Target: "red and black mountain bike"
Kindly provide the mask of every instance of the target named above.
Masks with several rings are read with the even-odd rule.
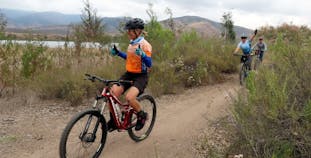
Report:
[[[128,103],[121,103],[119,99],[110,92],[112,84],[133,84],[133,81],[119,80],[105,80],[97,76],[86,74],[87,79],[93,82],[98,81],[105,84],[105,86],[100,96],[97,96],[92,108],[81,112],[74,116],[65,128],[62,134],[60,144],[60,158],[85,158],[90,157],[95,158],[99,157],[105,145],[107,134],[107,125],[106,120],[103,114],[107,105],[112,109],[111,114],[112,112],[113,120],[117,127],[117,131],[121,132],[123,131],[127,131],[131,139],[137,142],[141,141],[147,138],[151,132],[155,122],[156,114],[156,103],[153,97],[149,95],[140,95],[137,99],[140,103],[141,107],[148,115],[143,129],[136,131],[132,128],[136,125],[137,118],[136,111],[130,107]]]

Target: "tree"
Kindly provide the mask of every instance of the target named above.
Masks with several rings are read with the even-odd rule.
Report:
[[[4,36],[5,29],[7,25],[7,20],[5,14],[4,14],[0,12],[0,39],[4,37],[5,35]]]
[[[81,45],[83,41],[85,38],[84,34],[82,30],[82,26],[83,25],[79,24],[74,25],[74,24],[71,26],[73,30],[73,37],[75,48],[75,53],[77,57],[80,57],[81,47]]]
[[[154,10],[153,9],[153,4],[151,3],[147,4],[149,5],[149,7],[146,11],[146,12],[148,15],[150,19],[150,25],[153,25],[157,23],[157,16]]]
[[[82,11],[82,13],[80,17],[82,22],[81,23],[72,25],[71,27],[73,31],[72,35],[74,40],[75,46],[75,51],[77,56],[79,56],[81,51],[81,46],[82,42],[98,42],[102,45],[104,45],[107,40],[107,39],[104,33],[104,26],[102,23],[103,19],[97,15],[97,12],[95,8],[94,10],[89,1],[90,0],[85,0],[84,3],[84,7]]]
[[[223,29],[222,36],[227,40],[234,41],[236,36],[236,33],[234,31],[234,23],[232,19],[232,13],[230,12],[225,13],[227,12],[225,12],[222,17],[222,21]]]
[[[175,24],[173,18],[173,13],[171,9],[167,7],[165,11],[165,13],[169,15],[170,16],[168,20],[168,25],[170,29],[174,34],[175,32]]]
[[[158,61],[162,61],[167,59],[172,53],[170,53],[173,43],[174,41],[175,43],[175,37],[173,32],[169,29],[164,28],[161,24],[161,23],[157,21],[157,17],[156,13],[153,9],[153,5],[150,3],[149,2],[149,7],[146,11],[150,19],[147,22],[145,26],[145,29],[148,33],[148,41],[153,44],[151,45],[155,48],[157,48],[157,49],[153,51],[155,52],[153,58]]]
[[[82,11],[81,19],[82,21],[82,30],[87,41],[91,41],[94,42],[101,38],[104,34],[104,26],[102,23],[103,19],[101,17],[97,16],[97,12],[95,8],[94,10],[89,1],[90,0],[85,0],[84,3],[85,6],[84,7]]]

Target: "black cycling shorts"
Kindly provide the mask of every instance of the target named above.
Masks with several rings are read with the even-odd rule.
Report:
[[[146,73],[133,73],[127,72],[123,74],[120,78],[120,80],[129,80],[134,82],[133,85],[127,84],[121,84],[124,88],[124,92],[130,88],[132,86],[136,87],[139,91],[139,94],[142,94],[148,83],[148,74]]]

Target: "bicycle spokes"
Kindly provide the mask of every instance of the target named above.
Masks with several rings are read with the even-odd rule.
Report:
[[[87,115],[82,118],[76,122],[75,126],[73,126],[71,131],[68,137],[67,144],[67,157],[93,157],[92,155],[98,151],[101,147],[101,142],[100,138],[102,137],[102,132],[99,132],[98,128],[101,128],[100,120],[98,117],[91,115]]]

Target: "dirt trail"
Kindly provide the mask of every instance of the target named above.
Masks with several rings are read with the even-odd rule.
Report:
[[[107,141],[101,157],[106,158],[173,158],[189,158],[194,157],[193,143],[197,140],[199,134],[206,128],[208,123],[227,115],[232,101],[230,97],[235,96],[240,86],[239,86],[236,78],[230,77],[230,79],[225,83],[188,90],[184,93],[180,95],[170,96],[164,96],[157,100],[158,110],[156,123],[150,137],[143,141],[138,143],[133,142],[128,136],[126,132],[115,132],[109,133]],[[2,110],[0,114],[0,153],[1,157],[18,157],[51,158],[58,157],[58,144],[62,130],[73,114],[87,107],[80,107],[76,108],[68,107],[64,107],[55,103],[40,105],[36,105],[29,103],[24,107],[20,107],[19,110],[7,111]],[[3,109],[9,105],[2,104],[0,108]]]

